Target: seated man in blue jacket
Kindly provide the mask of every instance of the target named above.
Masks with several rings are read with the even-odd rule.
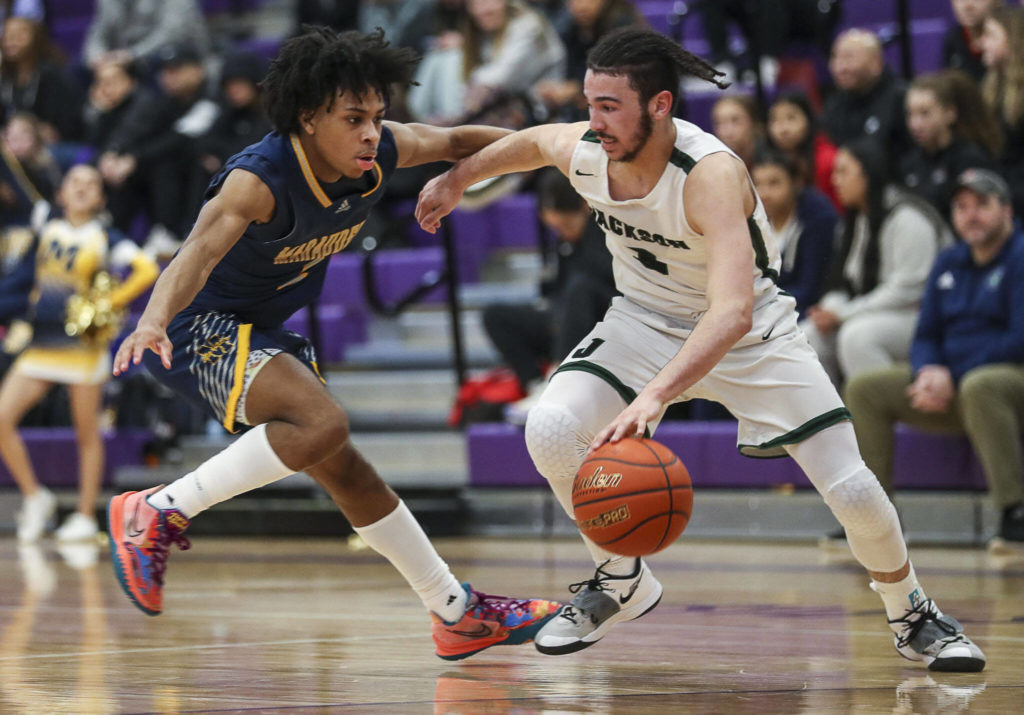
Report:
[[[894,423],[899,422],[934,431],[966,433],[982,465],[995,505],[1002,515],[998,536],[989,543],[990,550],[1024,549],[1024,464],[1021,435],[1024,418],[1024,235],[1014,227],[1009,187],[999,175],[984,169],[969,169],[958,177],[952,204],[952,222],[962,241],[939,255],[928,280],[910,356],[911,364],[862,373],[848,383],[846,394],[863,457],[887,490],[891,490]]]

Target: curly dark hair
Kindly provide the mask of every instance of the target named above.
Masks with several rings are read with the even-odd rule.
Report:
[[[686,75],[706,80],[721,89],[728,88],[729,83],[720,79],[725,75],[704,60],[682,48],[677,42],[659,32],[643,27],[627,26],[608,33],[588,53],[587,66],[591,71],[606,74],[627,76],[631,88],[638,93],[640,101],[643,105],[661,91],[668,91],[672,94],[674,107],[678,96],[681,78]]]
[[[326,27],[304,25],[302,34],[288,41],[273,62],[261,86],[267,116],[275,129],[284,134],[296,132],[301,128],[301,116],[315,111],[326,102],[332,102],[339,93],[348,92],[361,96],[371,91],[379,94],[387,105],[390,101],[391,85],[410,85],[419,59],[412,49],[389,46],[380,27],[370,35],[353,31],[340,33]]]

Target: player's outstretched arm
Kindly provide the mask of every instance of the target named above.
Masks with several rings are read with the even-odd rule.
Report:
[[[407,167],[440,161],[457,161],[512,133],[510,129],[480,125],[469,125],[454,127],[441,127],[418,123],[401,123],[386,121],[385,125],[390,129],[394,137],[398,155],[398,168]]]
[[[747,218],[754,209],[752,190],[743,165],[731,155],[717,152],[700,160],[688,176],[684,191],[683,204],[687,221],[694,230],[706,237],[708,284],[707,294],[708,308],[679,351],[644,388],[633,402],[596,436],[590,447],[594,449],[606,442],[644,433],[648,423],[660,416],[665,406],[707,374],[751,328],[753,304],[754,255]]]
[[[588,127],[586,122],[572,124],[552,124],[533,127],[511,134],[458,161],[450,170],[430,181],[420,193],[416,211],[416,219],[424,230],[434,234],[440,224],[440,220],[455,208],[467,187],[492,176],[533,170],[545,166],[555,166],[567,174],[575,146]]]
[[[135,329],[120,345],[113,362],[113,374],[118,375],[127,370],[130,364],[138,364],[147,348],[159,355],[165,368],[170,368],[173,347],[165,331],[170,320],[194,299],[216,265],[241,236],[251,222],[266,222],[272,218],[275,206],[272,192],[256,175],[242,170],[234,170],[227,178],[219,194],[204,205],[190,234],[177,254],[157,280],[148,304]]]

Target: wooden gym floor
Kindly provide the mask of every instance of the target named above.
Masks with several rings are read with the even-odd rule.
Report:
[[[989,656],[989,667],[981,674],[934,674],[895,655],[879,601],[847,553],[827,553],[808,545],[711,542],[686,538],[649,561],[666,590],[661,606],[639,621],[616,626],[602,642],[578,654],[548,658],[530,646],[497,647],[459,663],[435,658],[426,615],[396,571],[374,554],[341,541],[196,538],[191,552],[171,554],[163,615],[152,619],[137,611],[119,591],[104,547],[59,551],[50,544],[28,549],[0,540],[0,713],[97,712],[620,713],[700,712],[705,713],[921,713],[1024,712],[1024,556],[995,559],[981,550],[916,548],[913,556],[924,586],[946,611],[960,619]],[[464,538],[435,541],[457,577],[491,593],[565,597],[567,585],[591,572],[582,545],[574,539],[493,540]]]

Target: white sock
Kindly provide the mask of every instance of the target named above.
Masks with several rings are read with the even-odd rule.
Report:
[[[923,589],[918,582],[913,566],[911,564],[909,573],[903,580],[893,583],[888,583],[872,580],[871,588],[879,594],[883,601],[888,619],[892,620],[904,616],[927,598]],[[900,629],[899,623],[891,626],[895,632]]]
[[[190,519],[213,505],[283,478],[295,472],[283,463],[274,451],[266,437],[266,425],[262,424],[245,433],[229,446],[203,463],[192,472],[182,477],[150,497],[149,502],[158,509],[176,508]]]
[[[400,501],[395,510],[373,524],[355,528],[355,532],[373,549],[388,559],[400,572],[420,598],[426,608],[439,616],[448,623],[455,623],[461,619],[465,611],[467,594],[437,553],[413,515],[404,502]]]

